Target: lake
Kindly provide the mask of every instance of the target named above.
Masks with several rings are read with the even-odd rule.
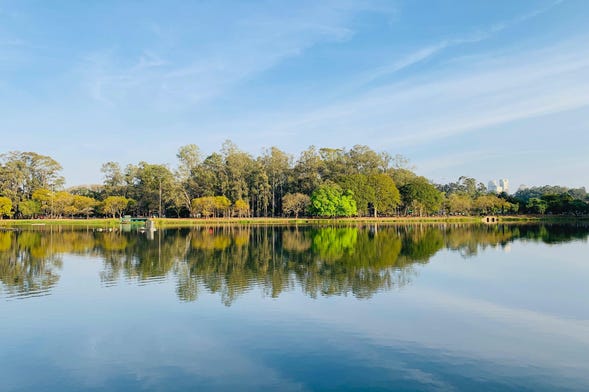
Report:
[[[113,391],[260,390],[303,391],[337,390],[408,391],[418,390],[517,391],[589,390],[589,225],[517,225],[430,224],[299,227],[216,226],[143,232],[136,229],[101,231],[91,228],[45,227],[0,232],[0,391]]]

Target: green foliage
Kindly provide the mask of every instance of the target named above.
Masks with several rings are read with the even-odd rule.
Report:
[[[467,194],[452,193],[447,199],[446,203],[448,211],[452,214],[469,214],[473,207],[473,201],[471,197]]]
[[[400,194],[392,178],[388,175],[375,172],[371,174],[354,174],[341,178],[339,182],[342,188],[350,190],[356,203],[358,214],[362,216],[368,216],[371,208],[375,218],[379,213],[382,215],[392,215],[396,213],[396,209],[400,202]]]
[[[474,209],[480,214],[486,215],[487,214],[501,214],[512,211],[512,205],[504,199],[500,198],[495,195],[490,194],[478,197],[474,202]]]
[[[340,216],[345,217],[353,216],[357,214],[356,204],[351,191],[343,191],[339,185],[331,183],[327,183],[315,190],[311,196],[310,214],[322,217],[336,217]]]
[[[487,190],[484,184],[479,182],[479,183],[473,178],[464,176],[460,176],[458,180],[459,181],[439,186],[440,190],[444,192],[448,197],[454,194],[465,195],[473,199],[486,194]]]
[[[405,185],[401,187],[400,192],[402,196],[406,211],[411,210],[415,214],[421,216],[424,214],[431,214],[440,210],[443,200],[443,194],[424,177],[416,177],[409,180]]]
[[[379,213],[386,215],[391,215],[395,213],[397,207],[401,202],[400,193],[391,177],[384,174],[372,174],[368,176],[369,194],[372,198],[371,202],[372,202],[375,218]]]
[[[21,216],[25,218],[35,218],[41,213],[41,208],[40,203],[34,200],[23,200],[18,205],[18,210]]]
[[[368,216],[370,212],[369,208],[371,203],[373,203],[375,195],[374,194],[374,189],[368,184],[368,175],[356,173],[341,178],[338,182],[342,189],[346,189],[351,191],[356,204],[358,215],[363,216]]]
[[[4,196],[9,197],[14,206],[23,200],[29,199],[38,188],[57,189],[61,188],[64,182],[63,177],[59,174],[62,169],[61,165],[56,161],[50,157],[31,152],[24,152],[15,151],[0,155],[0,193]]]
[[[221,150],[202,158],[198,146],[191,144],[179,147],[177,166],[174,170],[165,165],[142,162],[127,165],[123,171],[118,162],[106,162],[101,169],[105,179],[102,185],[79,186],[62,191],[64,180],[60,175],[61,167],[53,158],[30,152],[11,152],[0,155],[0,195],[11,199],[13,216],[28,218],[43,215],[47,217],[86,216],[97,215],[97,201],[116,196],[127,198],[128,204],[123,208],[127,213],[145,216],[243,216],[262,217],[284,215],[298,216],[306,211],[308,203],[313,216],[391,216],[401,214],[418,216],[439,213],[462,215],[473,213],[528,213],[558,215],[581,215],[589,213],[589,197],[585,189],[554,186],[534,187],[520,190],[513,196],[502,194],[496,199],[487,194],[485,186],[473,178],[462,176],[455,182],[435,186],[426,179],[416,175],[406,158],[375,151],[365,145],[356,145],[349,149],[308,147],[296,160],[276,147],[270,147],[257,157],[243,151],[229,140],[223,143]],[[120,215],[121,208],[109,209],[108,215]]]
[[[104,190],[107,195],[123,195],[124,192],[125,178],[120,166],[118,162],[107,162],[102,165],[101,170],[104,176]]]
[[[537,198],[534,197],[529,199],[526,205],[526,207],[530,212],[539,214],[543,214],[545,213],[548,206],[548,203],[544,200]]]

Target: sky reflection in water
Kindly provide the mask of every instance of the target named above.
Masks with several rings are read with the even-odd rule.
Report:
[[[156,232],[152,241],[144,234],[49,228],[40,231],[0,232],[0,313],[0,377],[3,390],[183,390],[199,388],[214,390],[356,390],[360,389],[387,390],[541,390],[589,388],[589,327],[587,243],[588,226],[477,226],[417,225],[413,226],[335,227],[209,228]]]

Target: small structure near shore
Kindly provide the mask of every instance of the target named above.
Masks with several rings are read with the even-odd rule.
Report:
[[[485,216],[482,220],[483,223],[491,224],[498,223],[499,221],[499,217],[495,216]]]
[[[123,224],[136,224],[141,223],[139,224],[144,224],[150,219],[143,217],[132,217],[129,215],[125,215],[125,216],[121,218],[120,223]]]

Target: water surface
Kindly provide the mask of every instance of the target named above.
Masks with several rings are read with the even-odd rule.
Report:
[[[9,391],[148,390],[581,390],[589,390],[589,294],[588,227],[583,225],[506,226],[440,225],[326,227],[207,227],[142,233],[54,227],[0,233],[0,389]]]

